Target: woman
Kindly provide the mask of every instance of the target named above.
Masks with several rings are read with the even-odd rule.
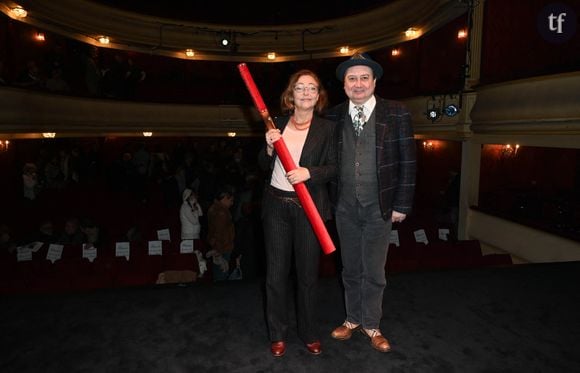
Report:
[[[201,227],[199,219],[203,214],[202,210],[198,202],[196,193],[189,189],[184,189],[182,196],[183,201],[180,210],[181,232],[181,240],[189,240],[200,239],[200,235]]]
[[[234,250],[235,236],[235,227],[230,209],[234,203],[234,191],[226,186],[218,189],[214,201],[208,210],[208,227],[207,242],[211,249],[206,253],[206,257],[212,257],[213,265],[213,280],[216,281],[228,280],[229,274],[229,261]]]
[[[266,252],[266,288],[267,318],[272,355],[283,356],[287,347],[285,343],[289,323],[288,312],[288,281],[294,257],[297,282],[297,312],[298,334],[310,353],[317,355],[322,352],[316,322],[315,305],[320,249],[318,240],[294,190],[293,184],[305,183],[322,218],[326,220],[332,217],[327,184],[336,174],[336,160],[334,134],[334,123],[318,116],[328,102],[327,94],[315,73],[309,70],[301,70],[291,76],[288,84],[281,97],[281,105],[283,112],[289,115],[275,119],[277,129],[270,130],[265,134],[266,146],[260,157],[261,165],[271,171],[264,192],[262,214]],[[286,172],[274,149],[274,143],[282,138],[297,168]]]

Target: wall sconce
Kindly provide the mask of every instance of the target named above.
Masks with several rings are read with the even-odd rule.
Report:
[[[9,140],[0,140],[0,152],[7,152],[9,148],[10,142]]]
[[[229,137],[236,137],[237,133],[235,132],[228,132],[227,135]]]
[[[55,138],[56,134],[57,133],[42,133],[42,136],[45,138]]]
[[[395,57],[400,56],[401,54],[401,50],[399,48],[395,48],[391,50],[391,55]]]
[[[341,48],[340,46],[339,53],[344,55],[348,54],[350,50],[348,46],[342,46]]]
[[[277,57],[275,52],[271,52],[267,53],[267,59],[270,60],[275,60],[276,58]]]
[[[458,31],[457,35],[457,39],[462,40],[467,38],[468,34],[467,30],[463,29],[462,29]]]
[[[11,9],[11,14],[16,18],[23,18],[27,17],[27,11],[23,8],[21,6],[17,6],[12,8]]]
[[[42,42],[46,40],[45,38],[45,34],[41,32],[37,32],[34,37],[36,39],[34,40],[40,41]]]
[[[507,145],[503,145],[501,149],[501,153],[500,153],[502,158],[512,158],[516,156],[521,145],[517,144],[512,146],[511,144],[505,144]]]
[[[423,149],[428,152],[435,150],[434,149],[434,145],[433,141],[429,140],[425,140],[427,141],[423,141]]]
[[[194,57],[195,55],[195,53],[193,49],[186,49],[185,54],[188,57]]]
[[[151,132],[144,132],[142,133],[144,137],[150,137],[154,134]]]

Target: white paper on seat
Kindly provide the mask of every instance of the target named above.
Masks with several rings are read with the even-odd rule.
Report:
[[[170,233],[169,229],[162,229],[157,231],[157,236],[158,240],[165,241],[170,241]]]
[[[193,253],[194,249],[194,240],[182,240],[180,246],[180,253]]]
[[[26,246],[19,246],[21,247],[17,247],[17,261],[20,262],[27,261],[31,261],[32,259],[32,251],[30,247]]]
[[[130,259],[130,243],[128,242],[116,242],[115,251],[116,258],[117,257],[125,257],[127,261]]]
[[[207,270],[207,261],[203,258],[203,254],[198,250],[195,250],[194,252],[197,258],[199,266],[200,273],[199,276],[202,277],[203,275]]]
[[[93,244],[88,244],[84,243],[82,249],[82,257],[87,259],[88,261],[92,263],[95,259],[97,256],[97,248],[93,246],[91,245]]]
[[[448,241],[448,236],[450,232],[449,229],[444,229],[442,228],[438,230],[438,234],[439,238],[440,239],[444,241]]]
[[[400,246],[399,235],[397,230],[391,230],[389,241],[389,246],[390,244],[394,244],[398,247]]]
[[[156,241],[149,241],[148,244],[148,253],[150,256],[153,255],[162,255],[162,241],[158,240]]]
[[[424,229],[421,229],[414,231],[414,236],[417,243],[422,243],[426,245],[429,243],[427,237],[426,233]]]
[[[54,264],[54,262],[61,259],[62,257],[63,248],[64,246],[60,244],[50,244],[48,248],[46,259],[50,261]]]
[[[32,252],[36,252],[45,244],[42,242],[37,242],[39,241],[28,244],[27,246],[30,247]]]

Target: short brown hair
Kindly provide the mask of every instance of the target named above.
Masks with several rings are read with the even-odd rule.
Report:
[[[299,78],[306,75],[312,77],[316,82],[318,86],[318,100],[314,108],[315,112],[318,113],[322,112],[326,107],[328,103],[328,95],[321,82],[317,75],[312,71],[307,69],[303,69],[291,75],[289,79],[288,84],[283,92],[281,96],[281,106],[282,112],[287,113],[292,113],[294,110],[293,94],[295,85]]]

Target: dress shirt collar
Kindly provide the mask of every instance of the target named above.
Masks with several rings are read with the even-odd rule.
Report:
[[[366,102],[362,104],[364,107],[364,113],[366,118],[370,118],[371,114],[373,111],[376,105],[376,99],[374,95],[373,94]],[[352,119],[353,118],[357,112],[357,111],[354,106],[359,106],[361,105],[356,105],[351,101],[349,99],[349,113]]]

